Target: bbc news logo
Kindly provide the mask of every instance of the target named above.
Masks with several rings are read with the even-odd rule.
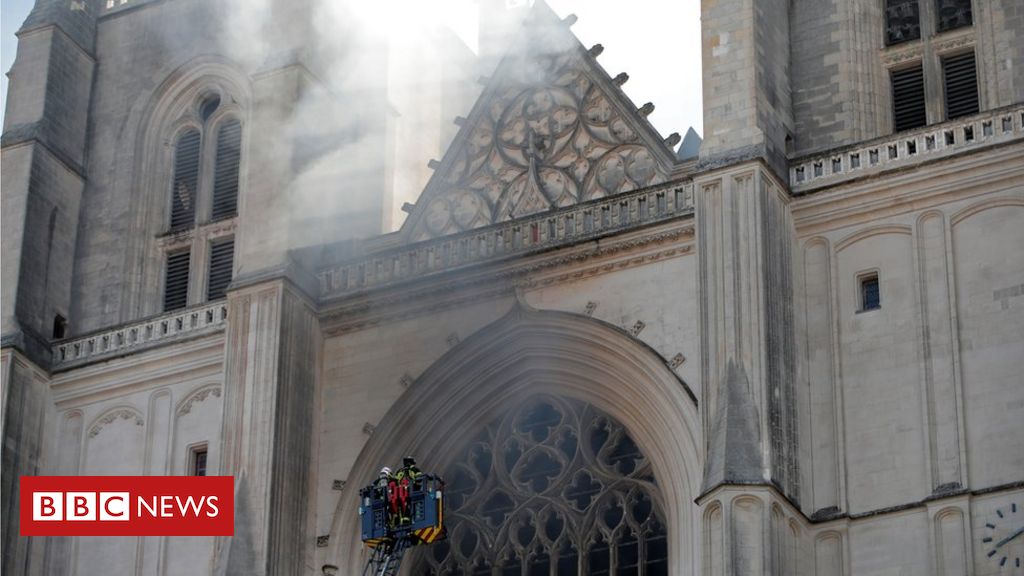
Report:
[[[135,476],[91,476],[29,477],[20,477],[20,533],[24,536],[232,536],[234,531],[234,497],[232,476],[195,477]]]

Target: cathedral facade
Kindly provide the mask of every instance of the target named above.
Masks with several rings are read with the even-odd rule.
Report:
[[[2,373],[2,569],[8,574],[362,574],[368,555],[359,538],[359,489],[408,454],[446,479],[448,539],[406,556],[404,574],[930,576],[1024,574],[1024,8],[1015,0],[701,0],[704,138],[660,135],[622,89],[628,75],[609,73],[571,31],[573,20],[544,5],[482,0],[480,57],[440,30],[405,57],[357,29],[323,31],[318,2],[265,0],[266,18],[241,31],[233,24],[247,6],[196,0],[39,0],[20,32],[3,132]],[[17,478],[30,475],[232,475],[236,519],[233,537],[20,537]],[[664,74],[672,77],[672,51],[665,47]]]

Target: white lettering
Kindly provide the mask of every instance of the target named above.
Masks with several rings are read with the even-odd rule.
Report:
[[[219,509],[216,503],[219,497],[215,496],[209,496],[206,501],[208,508],[212,509],[212,513],[209,511],[206,512],[207,517],[213,518],[219,516]]]
[[[157,498],[154,496],[151,507],[148,501],[140,496],[137,500],[137,517],[142,517],[142,511],[144,507],[150,516],[155,517],[157,516]]]

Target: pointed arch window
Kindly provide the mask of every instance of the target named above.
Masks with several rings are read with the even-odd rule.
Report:
[[[237,204],[240,160],[241,156],[241,123],[236,119],[232,118],[220,123],[217,134],[215,164],[215,171],[212,202],[212,220],[218,220],[235,216],[237,212]]]
[[[483,431],[472,437],[443,474],[448,483],[446,516],[449,538],[426,549],[414,550],[412,573],[435,576],[455,574],[525,574],[592,575],[637,574],[652,576],[668,574],[668,544],[660,493],[648,460],[621,424],[593,406],[566,398],[541,396],[533,398],[490,423]]]
[[[200,152],[201,139],[200,132],[191,127],[179,136],[175,145],[174,160],[174,172],[172,190],[170,225],[171,230],[175,231],[192,227],[195,221],[195,207],[199,184]]]
[[[164,257],[163,292],[161,299],[165,312],[225,297],[233,273],[235,218],[238,213],[238,201],[242,154],[242,126],[234,99],[213,91],[195,102],[186,122],[188,127],[180,131],[173,141],[171,163],[170,202],[168,206],[167,231],[160,242]]]

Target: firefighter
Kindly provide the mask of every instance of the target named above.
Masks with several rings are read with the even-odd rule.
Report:
[[[419,480],[422,475],[422,473],[416,465],[414,457],[405,457],[403,460],[403,465],[395,475],[398,493],[398,508],[400,515],[398,520],[400,524],[407,524],[412,521],[411,514],[411,492],[413,488],[413,483]]]

